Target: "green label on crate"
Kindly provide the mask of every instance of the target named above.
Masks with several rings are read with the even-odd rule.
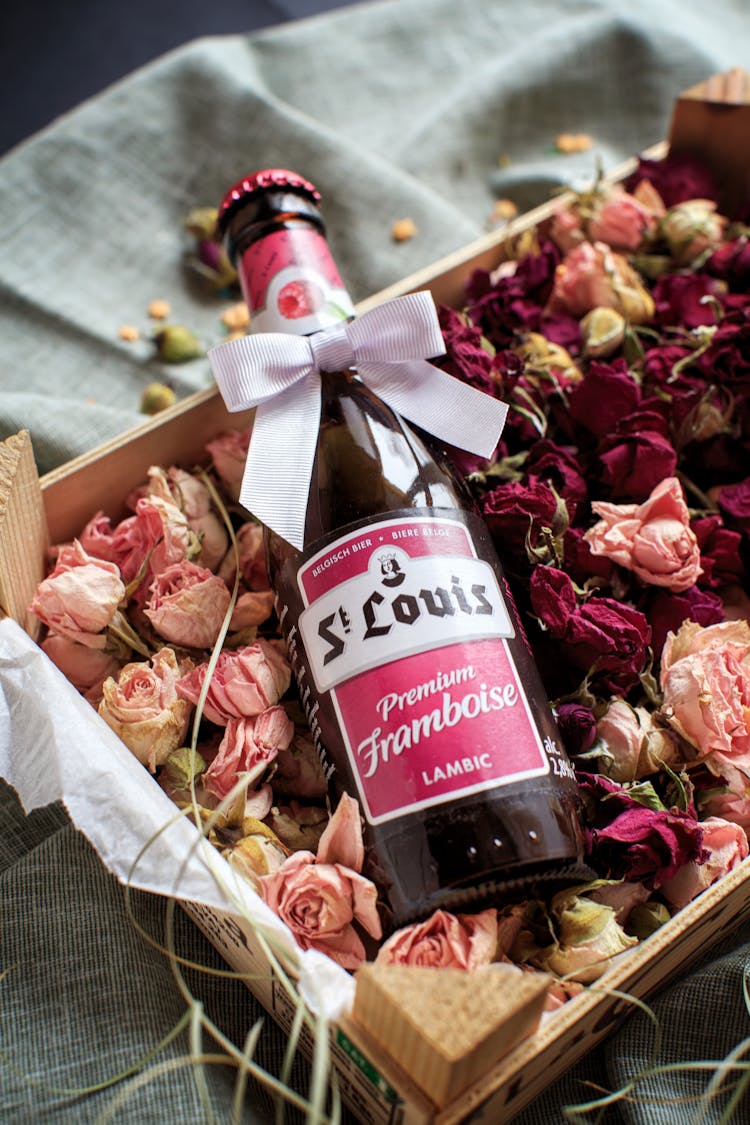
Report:
[[[394,1102],[398,1100],[398,1094],[386,1081],[369,1061],[348,1038],[341,1030],[337,1030],[336,1038],[338,1044],[347,1055],[388,1101]]]

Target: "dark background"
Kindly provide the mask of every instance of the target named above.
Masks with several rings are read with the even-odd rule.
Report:
[[[5,0],[0,17],[0,154],[133,70],[172,49],[204,35],[251,32],[352,4],[353,0]]]

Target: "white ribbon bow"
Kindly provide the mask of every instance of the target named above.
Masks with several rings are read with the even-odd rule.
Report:
[[[426,358],[444,354],[445,348],[433,300],[429,292],[419,292],[390,300],[352,320],[329,327],[308,337],[266,332],[229,341],[210,350],[209,360],[219,388],[230,413],[257,407],[240,495],[241,503],[259,519],[297,548],[302,550],[308,495],[318,436],[321,396],[320,374],[355,368],[362,382],[395,411],[446,442],[489,459],[503,429],[508,406],[428,363]]]

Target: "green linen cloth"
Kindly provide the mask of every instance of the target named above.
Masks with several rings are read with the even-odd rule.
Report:
[[[227,186],[245,172],[271,165],[293,167],[321,188],[332,249],[356,301],[482,234],[496,197],[509,196],[523,209],[544,200],[558,185],[593,178],[598,159],[607,168],[666,136],[673,100],[682,89],[735,65],[750,67],[746,0],[697,2],[581,0],[381,0],[251,36],[203,39],[173,53],[87,103],[0,161],[0,437],[28,427],[42,472],[137,424],[141,390],[154,379],[168,380],[180,396],[211,385],[206,360],[168,367],[155,359],[146,308],[154,297],[171,300],[174,320],[190,326],[207,346],[221,338],[217,301],[190,277],[182,221],[192,207],[217,204]],[[135,1065],[157,1047],[186,1009],[164,956],[140,936],[127,911],[124,892],[56,806],[25,817],[5,787],[0,805],[0,1119],[10,1122],[94,1121],[107,1112],[120,1088],[75,1094]],[[653,1004],[665,1031],[658,1062],[724,1057],[749,1031],[742,991],[750,929],[723,936],[723,945]],[[522,1125],[563,1121],[562,1106],[590,1097],[585,1080],[616,1089],[649,1062],[655,1033],[648,1017],[639,1013],[520,1116]],[[113,1121],[210,1121],[194,1072],[183,1064],[189,1041],[183,1033],[152,1059],[168,1067],[128,1093]],[[688,1097],[705,1088],[706,1074],[682,1072],[650,1081],[648,1104],[621,1103],[604,1118],[639,1125],[719,1121],[722,1103],[712,1103],[700,1119]],[[239,1045],[261,1012],[243,984],[187,969],[188,983],[227,1036]],[[203,1081],[216,1120],[230,1120],[234,1076],[228,1068],[206,1066]],[[220,971],[216,953],[178,912],[176,947],[189,960]],[[137,920],[158,942],[163,938],[165,903],[137,893],[130,904]],[[278,1074],[284,1038],[267,1019],[257,1058]],[[568,157],[554,151],[554,137],[560,132],[591,133],[595,149]],[[254,1087],[242,1120],[267,1121],[271,1103]],[[394,219],[412,217],[419,235],[403,244],[390,239]],[[140,325],[146,335],[133,344],[117,337],[121,323]],[[307,1071],[299,1062],[293,1076],[304,1091]]]

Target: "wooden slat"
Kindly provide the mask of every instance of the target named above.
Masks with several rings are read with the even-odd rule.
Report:
[[[46,554],[49,541],[42,498],[29,433],[23,430],[0,443],[0,616],[10,616],[19,622],[34,639],[39,635],[40,623],[27,609],[37,586],[44,576]]]
[[[67,541],[79,532],[96,510],[100,509],[115,519],[123,515],[123,502],[128,492],[143,482],[151,465],[180,464],[187,467],[205,460],[205,444],[223,430],[247,428],[252,422],[252,411],[229,415],[217,390],[211,389],[190,396],[142,425],[121,435],[43,476],[41,482],[50,538],[53,543]]]
[[[742,212],[750,200],[750,75],[739,67],[715,76],[684,92],[675,103],[669,135],[669,150],[671,154],[689,156],[699,159],[713,173],[719,193],[719,210],[731,217]]]
[[[514,966],[499,965],[470,972],[457,968],[433,968],[408,965],[366,964],[359,970],[352,1018],[358,1026],[366,1028],[379,1046],[395,1060],[440,1108],[461,1095],[468,1086],[485,1076],[492,1066],[537,1028],[551,983],[550,976],[540,973],[523,974]]]

